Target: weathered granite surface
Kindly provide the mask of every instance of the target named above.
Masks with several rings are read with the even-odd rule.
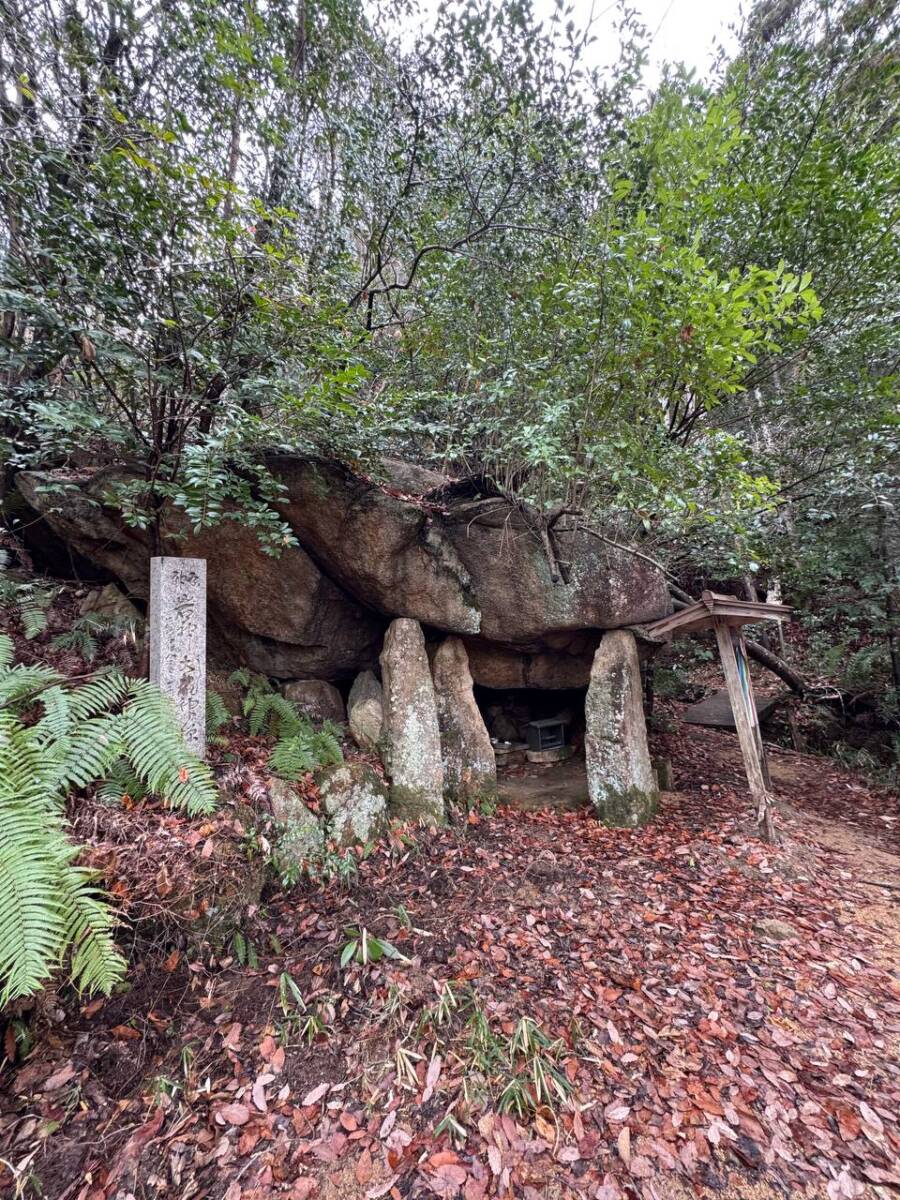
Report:
[[[465,646],[460,638],[450,636],[442,642],[434,655],[432,670],[441,740],[445,789],[450,796],[465,802],[494,794],[496,790],[496,762],[488,731],[474,696],[472,678]]]
[[[658,800],[657,782],[651,765],[643,707],[639,660],[634,635],[623,629],[605,634],[595,655],[585,706],[586,729],[585,744],[589,796],[599,818],[613,826],[635,826],[643,823],[655,813]]]
[[[151,587],[149,613],[150,681],[171,699],[188,748],[203,757],[206,749],[206,564],[202,559],[155,557],[151,561]]]
[[[385,719],[384,736],[386,765],[391,781],[390,806],[392,814],[402,819],[422,819],[430,823],[444,821],[444,773],[435,693],[422,630],[418,622],[408,618],[398,618],[388,627],[381,659]]]

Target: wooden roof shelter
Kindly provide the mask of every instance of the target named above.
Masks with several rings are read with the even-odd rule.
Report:
[[[782,620],[788,619],[792,611],[789,606],[765,602],[742,601],[735,597],[706,590],[701,594],[701,599],[668,616],[647,624],[643,628],[655,638],[678,637],[708,629],[714,628],[717,619],[732,628],[769,619]]]
[[[700,599],[675,613],[644,626],[645,631],[655,639],[675,638],[711,629],[715,632],[726,683],[750,790],[757,806],[757,820],[761,830],[768,840],[774,840],[770,792],[771,786],[753,690],[742,626],[766,620],[786,620],[792,611],[788,606],[763,602],[743,601],[733,596],[704,591]]]

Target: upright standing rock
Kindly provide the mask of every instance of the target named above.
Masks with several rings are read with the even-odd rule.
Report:
[[[350,690],[347,704],[348,722],[351,734],[361,748],[378,753],[380,749],[384,723],[384,706],[382,685],[371,670],[365,670],[356,677]]]
[[[616,630],[605,634],[595,654],[586,701],[586,753],[589,796],[601,820],[614,826],[637,826],[651,817],[657,807],[658,792],[649,754],[643,709],[639,662],[634,634],[624,630]]]
[[[474,697],[472,678],[465,646],[459,637],[449,637],[442,642],[433,659],[433,673],[446,786],[448,793],[462,800],[473,800],[494,792],[496,788],[496,766],[494,752],[487,729]]]
[[[202,559],[155,557],[151,559],[150,615],[150,680],[172,699],[187,744],[196,754],[204,755],[206,747],[205,727],[206,683],[206,562]]]
[[[383,681],[387,766],[391,779],[391,809],[398,817],[410,819],[423,818],[433,823],[444,820],[443,775],[440,737],[434,688],[422,631],[418,621],[406,617],[393,620],[387,631],[380,661]]]

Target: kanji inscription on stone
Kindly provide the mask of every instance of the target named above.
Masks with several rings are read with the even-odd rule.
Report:
[[[188,746],[197,754],[204,755],[206,747],[205,727],[206,685],[206,561],[201,559],[170,557],[153,557],[151,561],[150,618],[150,679],[172,700]]]

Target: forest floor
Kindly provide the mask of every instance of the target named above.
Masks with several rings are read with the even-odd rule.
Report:
[[[396,831],[348,876],[266,893],[225,948],[190,950],[171,902],[184,876],[246,862],[247,820],[228,808],[202,825],[148,805],[122,812],[85,800],[75,828],[133,921],[134,941],[127,991],[85,1003],[61,992],[44,1000],[31,1052],[0,1073],[0,1193],[60,1200],[146,1200],[161,1196],[219,1200],[489,1197],[678,1200],[682,1197],[896,1197],[900,1162],[900,802],[818,757],[773,752],[781,842],[773,849],[755,838],[734,735],[672,722],[656,749],[673,757],[676,791],[664,796],[658,819],[639,831],[608,831],[583,812],[473,814],[436,833]],[[349,930],[365,930],[403,955],[340,967]],[[5,1050],[17,1050],[11,1024]]]

